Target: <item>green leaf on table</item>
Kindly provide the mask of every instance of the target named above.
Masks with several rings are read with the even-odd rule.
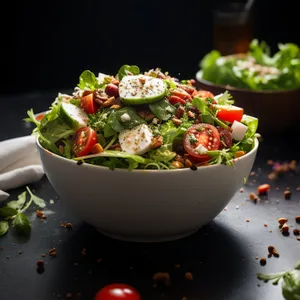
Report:
[[[6,234],[9,228],[9,225],[7,221],[0,221],[0,236],[2,236]]]
[[[5,207],[0,208],[0,216],[4,217],[5,218],[14,216],[19,212],[15,209],[7,206],[3,206]]]
[[[300,271],[295,269],[293,270],[288,272],[283,276],[282,289],[282,293],[286,300],[300,300]]]
[[[31,197],[33,202],[38,206],[42,208],[44,208],[46,206],[46,202],[41,198],[37,196],[32,193],[28,186],[26,188],[28,191]]]
[[[17,213],[17,214],[12,223],[13,226],[19,234],[28,235],[30,234],[31,229],[31,225],[27,217],[27,216],[22,213]]]
[[[22,194],[18,195],[18,200],[13,200],[7,203],[7,206],[16,210],[18,210],[22,209],[26,201],[26,196],[27,192],[25,190]]]

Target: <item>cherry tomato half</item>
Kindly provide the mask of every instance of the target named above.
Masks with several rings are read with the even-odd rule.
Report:
[[[212,125],[204,123],[200,123],[190,127],[186,132],[184,136],[183,143],[185,151],[192,156],[197,158],[204,159],[208,159],[210,158],[207,154],[201,153],[209,150],[218,150],[220,143],[220,136],[218,131],[216,127]]]
[[[95,300],[139,300],[141,299],[140,295],[137,290],[130,286],[126,284],[111,284],[102,288],[96,295],[94,299]]]
[[[219,130],[220,140],[220,144],[219,148],[220,150],[224,148],[230,148],[232,145],[232,135],[231,131],[225,128],[218,126],[217,125],[218,132]]]
[[[81,106],[84,111],[89,114],[93,114],[97,112],[98,108],[96,102],[95,104],[93,93],[88,93],[90,94],[84,95],[81,99]]]
[[[240,122],[242,118],[244,113],[244,109],[236,106],[230,105],[217,105],[215,106],[218,110],[217,113],[217,117],[221,120],[226,121],[232,123],[235,121],[236,121]]]
[[[97,135],[95,131],[91,128],[87,126],[83,127],[76,131],[76,132],[73,138],[72,149],[75,155],[78,157],[86,155],[90,153],[92,148],[97,142]]]
[[[177,96],[173,95],[172,94],[169,98],[169,102],[174,105],[174,104],[179,103],[184,104],[185,106],[186,102],[184,99],[183,99]]]

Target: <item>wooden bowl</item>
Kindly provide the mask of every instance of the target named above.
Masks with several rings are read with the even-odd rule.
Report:
[[[202,79],[199,71],[196,75],[196,85],[197,89],[209,90],[215,95],[223,93],[227,90],[232,95],[236,106],[244,107],[245,114],[247,114],[258,118],[259,120],[258,132],[261,134],[276,133],[282,133],[291,129],[300,129],[300,89],[280,91],[262,90],[264,91],[256,91],[248,89],[235,88],[231,86],[221,85],[210,82]]]

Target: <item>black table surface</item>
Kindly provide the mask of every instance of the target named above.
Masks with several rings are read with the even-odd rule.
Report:
[[[177,241],[150,244],[125,242],[111,239],[101,234],[72,213],[61,201],[45,176],[38,182],[28,186],[48,203],[46,208],[47,220],[41,223],[35,215],[35,207],[26,212],[32,223],[31,236],[26,239],[18,237],[11,232],[0,238],[0,300],[16,299],[47,300],[60,298],[65,299],[71,294],[74,299],[92,299],[98,290],[109,283],[126,283],[136,288],[140,293],[143,300],[166,299],[179,300],[186,296],[188,300],[205,299],[235,299],[256,300],[283,299],[281,287],[259,281],[256,277],[257,272],[275,272],[290,269],[300,258],[300,243],[294,235],[292,229],[289,236],[283,236],[278,227],[277,218],[288,217],[290,226],[297,227],[295,216],[300,214],[300,192],[296,190],[300,182],[299,168],[294,172],[287,172],[275,180],[269,180],[268,175],[273,168],[266,161],[270,159],[280,162],[298,160],[297,140],[293,131],[281,136],[274,135],[264,136],[259,148],[253,172],[244,187],[244,192],[238,192],[223,211],[213,220],[193,235]],[[58,93],[51,92],[1,96],[0,141],[30,134],[33,127],[22,121],[26,114],[27,109],[33,108],[35,112],[45,111]],[[249,200],[249,193],[257,191],[258,184],[268,183],[272,186],[268,196],[255,203]],[[168,272],[171,279],[170,286],[159,285],[153,288],[153,275],[157,272]],[[269,244],[275,246],[281,257],[267,257]],[[45,271],[41,274],[37,273],[36,262],[41,259],[45,260]],[[12,199],[16,198],[18,194],[24,191],[25,186],[9,191]],[[288,187],[293,194],[290,200],[285,200],[283,192]],[[67,229],[60,226],[60,222],[72,222],[73,229]],[[47,252],[54,246],[57,250],[57,257],[50,257]],[[259,260],[262,256],[267,258],[267,264],[261,267]],[[185,272],[193,273],[193,280],[186,280]],[[84,247],[87,255],[81,254]],[[47,257],[40,257],[43,252]]]

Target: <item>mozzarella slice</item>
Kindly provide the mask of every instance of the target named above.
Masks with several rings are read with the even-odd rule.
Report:
[[[237,141],[239,141],[243,140],[248,129],[248,127],[240,122],[236,121],[234,121],[231,128],[232,128],[232,138]]]
[[[141,155],[147,152],[151,149],[151,143],[153,136],[151,129],[145,124],[141,124],[131,129],[127,129],[119,133],[119,141],[122,151],[132,154]]]
[[[163,98],[165,94],[166,90],[166,86],[163,80],[149,76],[143,75],[131,75],[129,76],[124,76],[121,81],[119,85],[119,94],[124,103],[129,104],[136,104],[151,103],[159,100]]]

